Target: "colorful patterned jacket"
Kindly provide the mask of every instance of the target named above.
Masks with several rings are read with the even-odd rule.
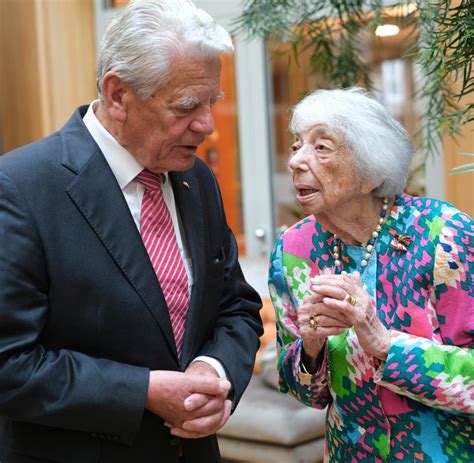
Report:
[[[386,363],[375,359],[362,349],[352,328],[341,335],[329,337],[317,372],[313,376],[302,372],[300,363],[302,344],[297,323],[296,310],[310,291],[310,277],[321,273],[334,271],[334,260],[331,254],[333,236],[310,216],[288,229],[277,239],[271,259],[269,285],[277,317],[278,366],[280,374],[280,389],[310,407],[321,408],[328,406],[325,461],[337,463],[393,462],[472,463],[474,458],[474,234],[472,220],[449,204],[436,200],[399,195],[379,236],[373,257],[373,279],[365,282],[374,298],[374,307],[385,326],[390,329],[391,341]],[[357,261],[347,255],[364,249],[357,246],[348,246],[342,250],[345,269],[357,269]]]

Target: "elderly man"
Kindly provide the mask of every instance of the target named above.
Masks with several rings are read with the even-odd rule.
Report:
[[[79,109],[59,132],[0,158],[0,460],[4,463],[44,462],[69,463],[213,462],[220,460],[215,433],[225,423],[249,381],[261,329],[259,297],[245,281],[238,263],[236,242],[226,223],[218,186],[210,169],[194,155],[198,146],[213,130],[212,105],[220,99],[220,54],[233,51],[229,35],[204,12],[187,0],[156,0],[131,3],[109,26],[99,51],[97,80],[100,100]]]

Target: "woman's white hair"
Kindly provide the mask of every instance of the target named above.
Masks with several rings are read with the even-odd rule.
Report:
[[[100,98],[102,99],[101,89],[104,76],[108,71],[115,71],[124,82],[131,86],[140,97],[146,99],[157,89],[166,85],[170,80],[171,62],[175,57],[193,57],[201,59],[218,59],[221,53],[231,53],[234,49],[231,38],[227,31],[216,23],[204,10],[197,8],[191,0],[135,0],[122,10],[108,25],[100,45],[97,62],[97,86]]]
[[[413,146],[406,131],[398,121],[379,103],[361,88],[354,87],[347,89],[323,90],[315,91],[304,98],[294,107],[290,127],[291,132],[296,134],[303,129],[319,124],[325,126],[328,132],[340,137],[353,154],[356,171],[355,175],[364,180],[368,180],[377,186],[373,194],[378,197],[390,197],[403,191],[408,180],[410,163],[414,153]]]

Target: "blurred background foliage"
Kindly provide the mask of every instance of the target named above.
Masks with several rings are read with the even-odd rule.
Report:
[[[418,2],[405,2],[393,4],[388,7],[381,0],[245,0],[243,13],[235,22],[236,29],[251,38],[257,36],[280,41],[290,45],[292,51],[291,58],[297,60],[304,53],[309,54],[312,67],[322,72],[324,78],[321,87],[344,87],[359,85],[371,90],[372,86],[368,65],[364,57],[363,48],[369,34],[373,36],[379,26],[389,23],[410,30],[410,43],[404,57],[418,64],[424,77],[423,85],[416,96],[425,102],[422,117],[423,147],[426,154],[437,153],[441,138],[446,133],[455,138],[460,127],[473,121],[473,103],[460,104],[461,98],[474,92],[474,82],[472,69],[474,50],[474,8],[472,0],[433,0]],[[454,169],[453,173],[474,171],[474,163],[469,163]]]

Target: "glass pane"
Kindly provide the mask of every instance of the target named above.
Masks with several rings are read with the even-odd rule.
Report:
[[[213,108],[213,114],[215,122],[215,130],[198,149],[197,155],[208,164],[216,175],[221,190],[228,223],[235,235],[239,246],[239,255],[245,255],[245,245],[242,220],[242,211],[239,150],[238,140],[237,109],[234,55],[221,55],[222,68],[221,75],[221,89],[224,94],[224,99],[216,103]]]
[[[307,50],[299,56],[297,63],[292,55],[290,45],[269,41],[268,46],[271,59],[274,106],[273,120],[275,137],[274,170],[274,202],[276,222],[279,228],[289,226],[304,216],[295,198],[291,177],[287,168],[287,163],[293,138],[287,129],[291,113],[290,108],[300,100],[306,93],[319,88],[330,88],[322,73],[312,69],[310,62],[310,51]],[[420,129],[418,109],[414,98],[416,77],[414,66],[401,57],[409,44],[408,31],[401,30],[397,36],[374,38],[366,43],[365,55],[370,67],[375,96],[401,121],[417,145],[417,137]],[[412,173],[407,192],[411,194],[424,195],[424,171],[421,153],[416,153]],[[410,37],[416,37],[415,33]]]

